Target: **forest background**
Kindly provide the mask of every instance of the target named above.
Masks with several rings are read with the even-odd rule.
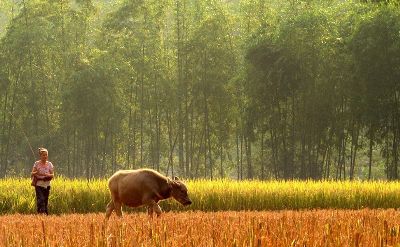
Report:
[[[68,177],[107,177],[116,170],[146,167],[187,178],[286,179],[399,179],[400,123],[400,14],[398,1],[274,0],[147,0],[0,0],[0,176],[29,176],[39,146],[48,147],[50,160],[56,165],[56,173]]]

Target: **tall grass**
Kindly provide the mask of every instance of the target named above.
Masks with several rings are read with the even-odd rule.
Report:
[[[332,181],[263,181],[203,180],[186,181],[189,191],[189,195],[194,203],[188,207],[183,207],[173,200],[168,200],[161,202],[161,207],[166,211],[203,210],[201,211],[256,210],[313,209],[324,209],[328,208],[345,209],[376,208],[400,208],[400,183],[380,181],[369,182],[353,181],[336,182]],[[110,198],[106,180],[97,179],[93,180],[59,178],[52,180],[49,208],[52,214],[75,213],[104,212]],[[0,181],[0,214],[17,213],[35,213],[35,202],[34,189],[30,184],[30,179],[7,178]],[[132,209],[124,208],[125,212]],[[143,211],[145,209],[133,209]]]
[[[71,213],[78,213],[101,212],[105,211],[105,207],[110,199],[106,180],[95,179],[91,180],[77,179],[68,179],[60,177],[53,180],[51,184],[49,203],[49,211],[54,214]],[[35,192],[34,187],[30,186],[30,179],[22,179],[8,178],[0,180],[0,213],[33,213],[36,211]]]
[[[376,181],[372,182],[350,181],[271,181],[264,182],[258,181],[237,181],[223,180],[215,181],[199,180],[189,182],[189,190],[193,196],[194,205],[198,209],[206,211],[227,210],[268,210],[332,208],[345,209],[376,208],[396,208],[400,207],[400,182],[392,182]]]

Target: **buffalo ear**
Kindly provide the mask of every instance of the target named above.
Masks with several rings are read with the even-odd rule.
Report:
[[[176,176],[175,175],[174,180],[178,180],[180,179]]]

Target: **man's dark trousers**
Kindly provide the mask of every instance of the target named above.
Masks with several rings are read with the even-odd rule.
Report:
[[[49,196],[50,186],[49,186],[46,188],[39,186],[35,186],[36,197],[37,209],[37,213],[41,214],[45,214],[48,215],[48,200]]]

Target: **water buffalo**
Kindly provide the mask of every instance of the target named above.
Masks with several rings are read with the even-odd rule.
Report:
[[[130,207],[136,207],[146,205],[148,210],[148,214],[152,216],[154,211],[158,217],[161,213],[161,209],[157,202],[172,197],[183,205],[189,205],[192,203],[188,196],[185,184],[176,177],[173,180],[167,177],[166,177],[154,170],[148,169],[139,169],[137,170],[121,170],[112,175],[108,181],[108,185],[111,195],[111,201],[108,203],[106,211],[106,219],[109,218],[113,210],[115,210],[116,214],[121,217],[122,213],[121,206],[123,204]]]

